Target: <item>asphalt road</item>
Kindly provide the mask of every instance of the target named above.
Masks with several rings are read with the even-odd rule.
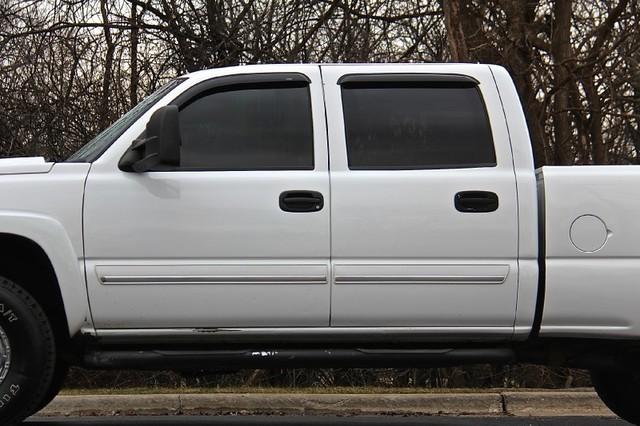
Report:
[[[616,418],[579,417],[530,418],[520,417],[492,417],[400,416],[367,416],[347,417],[313,416],[204,416],[144,417],[130,417],[34,418],[23,424],[30,426],[185,426],[259,426],[263,425],[280,426],[361,426],[365,425],[378,426],[419,426],[562,426],[626,426],[630,424]]]

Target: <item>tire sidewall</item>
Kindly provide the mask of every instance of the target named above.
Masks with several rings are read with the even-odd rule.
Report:
[[[34,300],[14,285],[11,292],[6,285],[0,285],[0,325],[7,335],[11,352],[11,361],[8,374],[0,385],[0,419],[3,424],[10,422],[13,418],[31,414],[30,410],[37,404],[36,400],[41,398],[42,389],[46,389],[51,379],[52,369],[51,365],[55,360],[54,342],[50,327],[41,309]],[[0,279],[0,284],[10,284],[7,280]]]
[[[637,402],[637,390],[640,385],[640,379],[635,371],[630,371],[626,373],[603,371],[591,371],[592,382],[598,395],[609,409],[623,419],[633,424],[640,424],[640,407]]]

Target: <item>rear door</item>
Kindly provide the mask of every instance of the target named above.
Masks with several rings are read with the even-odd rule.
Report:
[[[331,326],[424,327],[436,334],[511,336],[514,324],[518,279],[517,252],[517,195],[508,135],[498,95],[489,68],[471,66],[464,74],[465,66],[432,65],[386,66],[322,66],[328,115],[331,173],[331,247],[334,279],[332,291]]]

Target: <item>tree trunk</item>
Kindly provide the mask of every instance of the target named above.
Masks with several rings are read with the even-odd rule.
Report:
[[[112,37],[111,30],[109,27],[109,20],[107,8],[107,0],[101,0],[100,5],[101,14],[104,27],[104,35],[106,47],[106,53],[105,57],[103,83],[102,81],[100,125],[101,129],[106,128],[110,123],[110,95],[113,63],[115,48]]]
[[[608,164],[608,152],[605,145],[603,137],[602,118],[603,120],[601,101],[595,83],[593,74],[582,79],[583,86],[590,110],[588,123],[589,127],[589,132],[591,144],[591,151],[593,164]]]
[[[551,52],[553,57],[554,95],[553,101],[554,147],[554,163],[560,165],[568,165],[573,163],[571,151],[571,125],[569,108],[570,104],[569,93],[571,74],[569,69],[572,58],[570,40],[570,36],[572,12],[572,0],[557,0],[554,5],[554,15]]]
[[[130,83],[129,88],[130,106],[133,107],[138,103],[138,97],[137,93],[139,84],[138,55],[139,31],[138,23],[137,4],[131,4],[131,12],[130,21],[132,28],[130,34]]]
[[[636,66],[636,71],[633,72],[630,81],[633,89],[632,96],[633,105],[632,109],[633,113],[633,118],[629,124],[630,131],[632,142],[634,146],[636,155],[635,162],[636,164],[640,164],[640,60],[631,62]]]
[[[536,91],[532,83],[532,73],[534,68],[532,46],[529,39],[528,28],[536,19],[536,9],[539,1],[529,1],[525,4],[520,0],[513,0],[504,3],[508,26],[508,42],[505,46],[504,62],[512,76],[522,103],[528,125],[536,168],[548,163],[544,142],[545,138],[545,117],[544,106],[536,97]]]
[[[463,19],[462,12],[463,2],[460,0],[443,0],[443,9],[451,58],[454,62],[469,62],[469,53],[463,28]]]

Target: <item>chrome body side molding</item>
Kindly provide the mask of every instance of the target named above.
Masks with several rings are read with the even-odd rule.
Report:
[[[123,284],[127,285],[144,284],[171,284],[175,285],[186,284],[209,284],[213,285],[254,284],[327,284],[327,275],[305,276],[225,276],[201,275],[202,276],[187,275],[163,276],[157,275],[104,275],[100,277],[101,284]]]
[[[337,284],[430,284],[491,284],[498,285],[504,283],[506,277],[504,275],[486,276],[466,276],[444,275],[433,275],[431,276],[426,275],[422,276],[348,276],[336,277],[335,282]]]

